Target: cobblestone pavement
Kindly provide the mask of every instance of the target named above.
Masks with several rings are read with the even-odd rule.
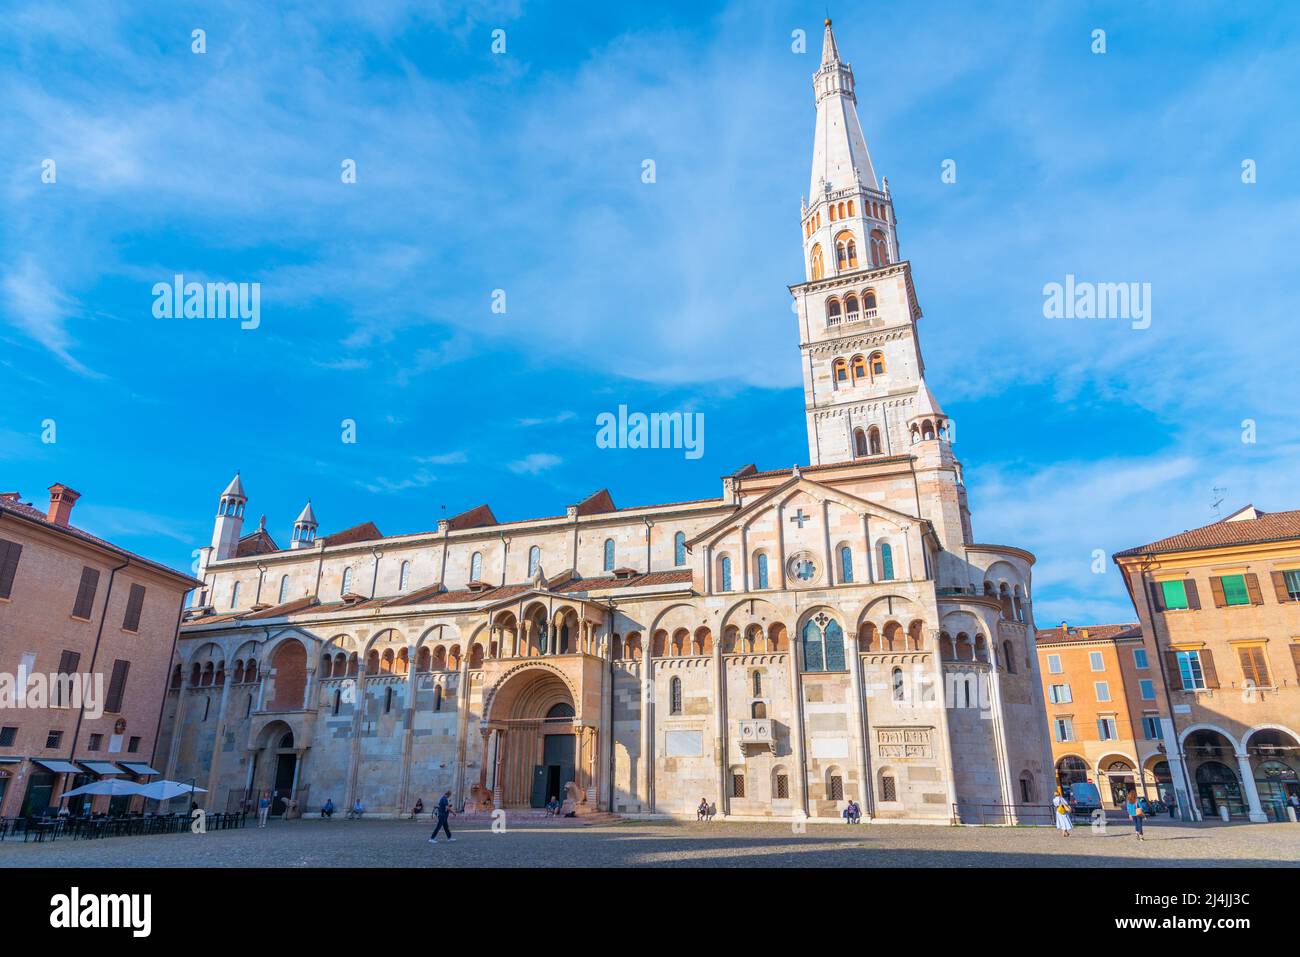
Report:
[[[1102,834],[1081,825],[1068,839],[1047,828],[989,828],[888,825],[809,825],[802,835],[783,824],[715,822],[711,824],[623,821],[583,828],[564,822],[508,827],[504,833],[493,833],[486,819],[453,819],[456,842],[428,845],[429,823],[402,821],[299,821],[198,835],[182,834],[34,844],[0,842],[0,867],[121,867],[135,865],[174,867],[403,867],[554,867],[561,866],[792,867],[1113,867],[1136,866],[1207,867],[1245,865],[1296,866],[1300,859],[1300,824],[1185,825],[1168,823],[1148,825],[1146,842],[1138,843],[1127,825],[1112,825]]]

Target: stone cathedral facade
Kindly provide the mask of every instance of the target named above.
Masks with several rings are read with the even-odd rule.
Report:
[[[312,814],[327,797],[341,808],[360,798],[370,814],[397,814],[450,788],[457,803],[474,809],[536,807],[556,795],[580,812],[690,816],[703,797],[728,818],[838,819],[848,800],[856,800],[869,820],[947,821],[1027,818],[1024,807],[1049,801],[1054,785],[1034,639],[1030,554],[1020,548],[976,543],[949,423],[926,382],[918,335],[921,313],[908,262],[901,257],[889,183],[877,180],[857,116],[853,71],[840,57],[828,20],[815,79],[816,127],[810,190],[801,215],[806,278],[794,286],[811,464],[766,472],[748,465],[722,478],[718,498],[620,509],[604,489],[553,517],[501,524],[485,504],[440,522],[435,532],[385,536],[370,522],[320,536],[310,503],[297,518],[289,548],[278,547],[264,526],[244,535],[245,490],[238,475],[221,495],[213,540],[200,559],[203,588],[184,622],[164,715],[159,757],[171,779],[197,779],[215,810],[270,788]]]

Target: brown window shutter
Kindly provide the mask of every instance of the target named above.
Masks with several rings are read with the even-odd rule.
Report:
[[[59,676],[76,674],[79,663],[80,653],[64,649],[61,654],[57,672]],[[63,707],[71,703],[64,700],[64,687],[62,682],[58,682],[54,690],[54,698],[56,706]]]
[[[1214,601],[1216,607],[1226,607],[1226,601],[1222,584],[1221,578],[1213,575],[1210,580]]]
[[[0,598],[10,598],[13,583],[22,549],[22,545],[18,543],[0,539]]]
[[[1248,573],[1244,576],[1250,601],[1254,605],[1263,605],[1263,600],[1262,594],[1257,574],[1253,573]]]
[[[1280,603],[1285,603],[1293,600],[1290,596],[1286,585],[1286,581],[1284,572],[1278,571],[1272,571],[1271,576],[1276,599]]]
[[[143,602],[145,595],[145,588],[138,584],[132,584],[122,627],[128,631],[138,631]]]
[[[1256,686],[1262,688],[1271,687],[1271,680],[1264,646],[1255,646],[1250,649],[1255,676]]]
[[[1297,679],[1300,680],[1300,644],[1292,644],[1290,648],[1292,660],[1296,671]]]
[[[120,712],[130,665],[128,661],[119,659],[115,661],[104,708],[106,712],[116,713]]]
[[[1212,652],[1208,649],[1200,649],[1199,656],[1206,687],[1208,689],[1216,689],[1220,687],[1216,669],[1214,664]]]
[[[1168,675],[1168,681],[1169,685],[1172,690],[1183,690],[1183,683],[1177,653],[1176,651],[1171,650],[1166,652],[1166,668]]]
[[[1189,609],[1198,611],[1201,607],[1196,581],[1192,579],[1186,579],[1184,583],[1187,599]]]
[[[83,568],[83,570],[74,607],[72,614],[76,617],[87,619],[91,617],[99,576],[99,571],[88,566]]]
[[[1160,582],[1150,582],[1149,587],[1153,612],[1163,612],[1165,608],[1163,597],[1163,590]]]
[[[1252,649],[1245,647],[1240,647],[1237,649],[1244,679],[1257,687],[1259,683],[1254,670],[1254,663],[1252,655]]]

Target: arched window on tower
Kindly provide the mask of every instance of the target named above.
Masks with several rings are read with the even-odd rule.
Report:
[[[877,351],[871,354],[869,362],[872,377],[884,374],[886,369],[885,360],[882,352]]]
[[[879,267],[889,263],[888,249],[886,240],[884,234],[878,229],[871,231],[869,239],[871,256],[873,265]]]
[[[881,454],[882,450],[881,434],[879,429],[873,425],[868,432],[868,445],[870,454]]]
[[[852,362],[852,374],[855,385],[861,380],[865,380],[868,378],[867,367],[867,360],[860,354],[853,357]]]
[[[882,543],[880,546],[880,564],[881,580],[893,580],[895,576],[893,564],[892,548],[889,543]]]
[[[288,601],[289,583],[289,575],[283,575],[280,582],[278,602],[279,604],[283,604]]]
[[[855,456],[862,457],[868,455],[868,447],[866,437],[862,429],[860,428],[854,430],[854,434]]]
[[[682,566],[686,564],[686,537],[684,532],[678,531],[674,537],[674,562],[675,566]]]
[[[860,317],[857,297],[851,294],[845,298],[844,304],[845,322],[854,322],[858,321]]]
[[[863,307],[867,318],[873,317],[877,309],[877,299],[874,290],[868,289],[863,296]]]
[[[810,269],[811,279],[815,281],[820,280],[824,278],[824,266],[822,250],[820,244],[815,244],[812,249],[810,255]]]
[[[340,591],[340,595],[345,595],[351,593],[353,581],[353,572],[350,566],[344,569],[341,580]]]
[[[833,380],[836,384],[848,382],[848,363],[843,357],[834,359],[833,366]]]
[[[841,321],[841,305],[838,299],[831,298],[827,303],[827,325],[830,326],[838,325]]]
[[[470,581],[481,581],[482,569],[482,555],[478,551],[472,554],[470,566]]]
[[[400,567],[399,580],[399,591],[403,592],[409,587],[410,569],[410,561],[403,561]]]
[[[615,541],[611,538],[604,541],[604,571],[613,571],[615,567]]]

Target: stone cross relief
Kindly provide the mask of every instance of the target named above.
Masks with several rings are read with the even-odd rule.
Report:
[[[797,510],[796,514],[792,515],[789,520],[798,524],[801,531],[805,523],[812,520],[811,516],[804,515],[801,508]]]

